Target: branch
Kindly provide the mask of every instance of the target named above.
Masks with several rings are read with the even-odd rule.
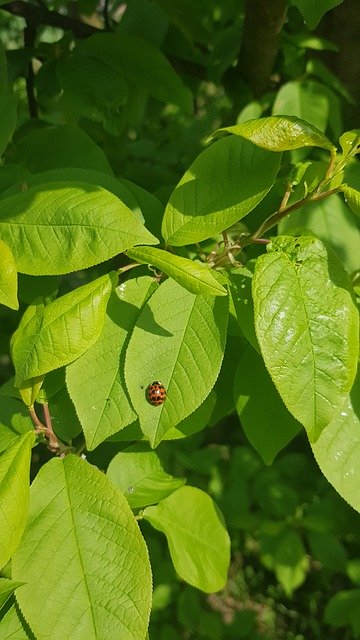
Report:
[[[24,18],[28,24],[35,26],[42,25],[46,25],[60,28],[66,31],[72,31],[74,37],[79,39],[86,38],[102,31],[95,27],[84,23],[62,14],[55,11],[51,11],[42,5],[29,4],[23,0],[13,0],[15,1],[1,5],[1,9],[6,11],[14,15]]]
[[[28,102],[29,109],[29,113],[31,118],[37,118],[38,114],[38,110],[34,90],[34,75],[33,62],[31,58],[28,65],[28,70],[26,78],[26,86]],[[34,45],[35,40],[36,36],[36,27],[28,23],[24,30],[24,43],[25,47],[31,49]]]
[[[239,58],[238,68],[241,76],[250,86],[257,98],[269,90],[270,78],[279,48],[279,36],[286,17],[287,5],[287,0],[246,0],[245,16],[242,45]]]

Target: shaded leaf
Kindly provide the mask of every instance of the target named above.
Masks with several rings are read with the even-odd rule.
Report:
[[[174,567],[181,577],[192,585],[208,593],[219,591],[226,583],[230,559],[230,540],[221,513],[212,500],[206,493],[195,487],[185,486],[179,489],[166,498],[156,506],[147,507],[143,513],[143,517],[147,520],[157,529],[165,533]]]
[[[307,26],[311,30],[315,29],[323,16],[327,12],[336,6],[340,4],[344,0],[316,0],[316,2],[313,0],[291,0],[291,3],[297,7],[302,15]]]
[[[107,475],[110,479],[123,493],[128,503],[132,509],[143,507],[159,502],[179,488],[185,483],[185,478],[175,478],[164,471],[160,459],[154,451],[149,451],[141,445],[136,445],[117,454],[111,461],[107,471]]]
[[[2,156],[10,140],[15,129],[17,118],[18,97],[15,95],[0,95],[0,119],[1,123],[0,136],[0,156]]]
[[[312,131],[318,132],[318,138],[314,137],[314,142],[317,138],[317,145],[311,144],[311,146],[318,146],[325,149],[334,150],[334,146],[321,132],[326,131],[330,113],[329,101],[324,86],[314,80],[300,81],[296,80],[285,83],[280,89],[277,94],[274,102],[272,111],[273,115],[280,115],[293,116],[302,120],[306,120]],[[310,146],[301,144],[300,146]],[[291,148],[300,148],[297,146]]]

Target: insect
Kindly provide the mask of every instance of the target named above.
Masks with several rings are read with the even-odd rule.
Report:
[[[163,384],[157,381],[154,381],[148,386],[146,394],[148,402],[152,405],[157,406],[163,404],[166,399],[167,392]]]

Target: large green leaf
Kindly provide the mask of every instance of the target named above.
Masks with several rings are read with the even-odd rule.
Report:
[[[79,357],[96,342],[101,332],[105,318],[106,308],[110,294],[117,280],[116,274],[111,272],[64,295],[48,305],[35,311],[31,318],[25,313],[16,332],[13,337],[12,352],[16,373],[16,385],[29,378],[42,375],[67,364]]]
[[[226,297],[213,296],[209,297],[192,294],[169,278],[159,288],[142,309],[128,346],[125,367],[125,380],[133,406],[139,417],[141,428],[149,439],[152,447],[157,446],[170,428],[175,426],[195,410],[207,396],[212,388],[218,375],[223,357],[228,315],[228,301]],[[161,406],[151,406],[146,399],[146,389],[152,382],[157,380],[164,384],[167,390],[167,398]]]
[[[2,156],[10,140],[15,128],[17,117],[18,96],[14,95],[2,95],[0,98],[0,120],[1,124],[0,133],[0,156]]]
[[[165,211],[162,227],[162,233],[168,244],[178,246],[189,244],[206,239],[223,231],[244,217],[261,201],[274,183],[280,164],[281,154],[266,151],[237,136],[228,136],[217,141],[199,155],[181,179],[172,194]]]
[[[334,7],[340,4],[344,0],[291,0],[291,3],[297,7],[301,13],[308,28],[312,30],[316,28],[321,19],[323,15]]]
[[[160,459],[154,451],[149,451],[141,445],[136,445],[117,454],[111,461],[107,471],[107,475],[110,479],[123,493],[128,503],[132,509],[143,507],[160,502],[162,500],[179,488],[184,484],[186,478],[175,478],[164,471]]]
[[[355,382],[348,397],[331,422],[323,431],[317,442],[312,444],[312,449],[316,460],[323,474],[336,490],[354,509],[360,513],[360,496],[357,488],[360,482],[360,373],[359,371]]]
[[[240,136],[265,149],[272,151],[287,151],[309,146],[315,146],[326,149],[331,150],[335,147],[323,133],[307,122],[297,117],[289,115],[274,115],[269,117],[249,120],[240,124],[220,129],[213,134],[212,137],[219,137],[225,133],[229,133]]]
[[[334,253],[315,238],[306,237],[292,238],[280,235],[267,246],[268,253],[259,257],[256,264],[252,288],[253,292],[256,332],[265,364],[284,403],[297,420],[306,428],[310,441],[315,441],[343,403],[354,381],[357,366],[359,333],[359,320],[349,277]]]
[[[12,556],[18,545],[25,528],[28,513],[30,473],[30,463],[31,451],[34,441],[34,432],[29,432],[17,439],[9,449],[0,456],[0,528],[1,532],[0,547],[0,568],[4,566]]]
[[[36,173],[64,167],[81,167],[85,169],[94,169],[109,174],[113,174],[110,165],[104,153],[82,129],[72,124],[65,124],[33,130],[18,141],[13,153],[13,162],[25,167],[31,172]]]
[[[270,465],[279,451],[293,439],[302,427],[287,410],[271,380],[265,368],[263,360],[255,350],[249,347],[240,358],[234,377],[234,397],[237,411],[247,438],[254,448],[261,456],[266,464]]]
[[[147,520],[157,529],[165,533],[174,567],[181,577],[192,585],[208,593],[218,591],[225,586],[230,558],[230,540],[221,513],[212,500],[206,493],[195,487],[185,486],[179,489],[163,500],[158,505],[147,507],[143,513],[143,517]]]
[[[97,34],[87,39],[79,45],[81,49],[97,59],[101,60],[118,74],[145,88],[149,94],[159,100],[177,105],[188,114],[193,114],[193,102],[191,93],[171,66],[159,49],[147,41],[121,31],[117,35],[109,33],[103,34]]]
[[[94,345],[79,358],[67,367],[66,380],[68,390],[83,428],[88,450],[94,449],[104,440],[134,421],[137,417],[129,401],[125,386],[124,377],[125,354],[129,336],[142,306],[152,289],[156,287],[154,280],[149,275],[120,284],[110,298],[103,330]]]
[[[196,294],[211,295],[227,295],[227,291],[220,283],[209,266],[162,250],[151,247],[138,247],[125,251],[130,258],[142,263],[150,264],[160,269],[189,291]]]
[[[54,182],[33,187],[24,192],[2,200],[0,220],[0,236],[12,249],[18,269],[24,273],[36,275],[60,274],[85,268],[106,260],[136,244],[145,242],[156,243],[157,241],[123,202],[104,189],[91,184],[67,182],[63,183]]]
[[[144,638],[147,629],[151,600],[151,572],[146,546],[134,517],[123,495],[99,470],[74,455],[61,459],[53,459],[41,468],[31,488],[29,521],[20,545],[12,563],[13,578],[27,583],[17,592],[17,601],[37,640],[63,640],[68,637],[74,640],[109,640],[109,633],[118,640],[132,640]],[[51,611],[51,615],[41,615],[45,611]]]
[[[282,220],[278,227],[278,232],[283,235],[310,235],[309,230],[334,250],[349,273],[360,268],[360,222],[345,204],[340,196],[335,194],[321,201],[310,203],[301,208]]]
[[[17,297],[17,272],[14,257],[11,250],[6,243],[0,239],[0,304],[3,304],[13,309],[18,309],[19,305]]]

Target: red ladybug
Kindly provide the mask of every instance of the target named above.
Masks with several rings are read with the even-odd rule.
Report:
[[[147,399],[150,404],[154,406],[159,406],[165,402],[167,393],[165,388],[163,384],[157,381],[154,381],[148,386],[146,394],[147,395]]]

